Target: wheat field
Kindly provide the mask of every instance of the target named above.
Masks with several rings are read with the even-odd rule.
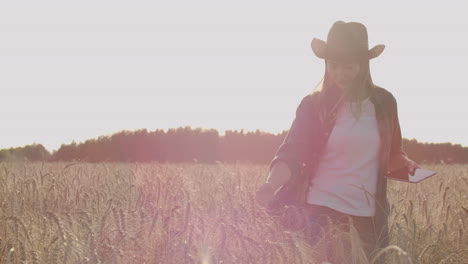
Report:
[[[254,191],[268,176],[267,166],[247,164],[167,164],[147,163],[143,164],[107,163],[2,163],[0,167],[0,263],[228,263],[329,263],[320,252],[321,246],[331,242],[336,248],[336,254],[351,263],[381,263],[386,259],[388,263],[468,263],[468,165],[421,165],[437,171],[437,175],[418,184],[391,182],[389,186],[389,198],[393,210],[389,218],[391,246],[380,251],[370,259],[363,255],[355,232],[343,233],[336,232],[327,241],[323,240],[312,246],[307,243],[301,230],[285,229],[287,221],[300,222],[301,214],[290,214],[286,217],[267,214],[254,200]],[[350,251],[345,250],[345,242],[351,245]]]

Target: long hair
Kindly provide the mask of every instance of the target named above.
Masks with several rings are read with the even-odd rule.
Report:
[[[322,123],[328,123],[334,121],[336,110],[340,108],[346,101],[352,102],[356,102],[356,104],[352,104],[352,111],[356,119],[360,117],[361,111],[361,100],[369,95],[370,95],[371,90],[374,86],[370,72],[369,60],[360,60],[360,70],[353,82],[350,88],[344,91],[337,86],[332,79],[327,70],[327,62],[325,59],[325,72],[320,90],[312,93],[318,93],[318,100],[317,104],[319,116]]]

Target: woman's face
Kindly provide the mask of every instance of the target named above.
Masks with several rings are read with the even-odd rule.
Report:
[[[340,88],[347,89],[352,85],[353,81],[359,73],[360,69],[360,65],[358,61],[346,61],[326,60],[326,68],[329,74],[334,81]]]

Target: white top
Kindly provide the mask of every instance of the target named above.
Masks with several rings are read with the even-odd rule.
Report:
[[[356,120],[350,108],[351,103],[346,103],[338,110],[336,123],[330,135],[317,169],[315,177],[311,181],[308,196],[308,203],[325,206],[346,214],[358,216],[375,216],[375,198],[378,170],[378,162],[380,139],[374,105],[368,97],[362,101],[362,109],[360,118]]]

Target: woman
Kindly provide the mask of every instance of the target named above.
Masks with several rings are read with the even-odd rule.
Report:
[[[337,21],[332,26],[327,37],[327,42],[314,38],[311,46],[315,55],[325,61],[325,74],[321,89],[304,97],[296,111],[296,117],[283,143],[270,164],[270,172],[267,182],[257,189],[256,198],[261,204],[266,205],[272,200],[276,191],[290,180],[298,180],[301,168],[306,167],[308,188],[305,204],[310,216],[306,234],[312,242],[318,237],[320,226],[326,225],[326,215],[336,224],[348,224],[350,218],[364,243],[368,255],[376,248],[388,245],[387,217],[390,213],[387,199],[385,175],[406,166],[411,174],[418,166],[414,161],[410,160],[402,149],[400,128],[398,118],[396,100],[390,92],[373,84],[369,68],[369,60],[378,57],[383,51],[385,45],[378,45],[369,50],[367,30],[362,23]]]

